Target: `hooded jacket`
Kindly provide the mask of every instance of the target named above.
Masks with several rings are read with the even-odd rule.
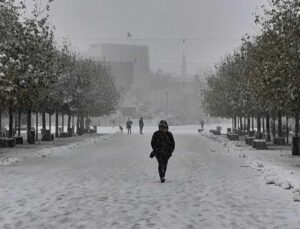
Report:
[[[171,156],[175,148],[175,142],[172,134],[169,130],[165,133],[159,130],[155,132],[154,133],[152,137],[151,144],[151,145],[156,155],[163,154],[169,157]]]

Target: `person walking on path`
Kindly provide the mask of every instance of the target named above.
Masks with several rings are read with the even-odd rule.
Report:
[[[161,182],[162,183],[166,182],[165,181],[165,177],[167,168],[168,161],[172,154],[175,148],[175,142],[172,134],[169,130],[167,122],[165,120],[161,120],[159,123],[159,130],[155,132],[154,133],[152,137],[151,144],[153,150],[150,155],[150,158],[153,158],[155,156],[158,162],[158,170]]]
[[[203,130],[204,125],[204,121],[202,120],[200,121],[201,129]]]
[[[142,133],[144,125],[143,117],[142,116],[139,120],[140,134],[143,134],[143,131]]]
[[[128,131],[128,134],[131,134],[132,121],[128,118],[127,122],[126,123],[126,127]]]

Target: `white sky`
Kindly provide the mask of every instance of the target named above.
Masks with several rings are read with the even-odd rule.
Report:
[[[51,6],[51,20],[56,27],[57,38],[67,37],[84,52],[90,43],[110,42],[121,43],[134,43],[126,38],[128,30],[137,44],[150,45],[150,59],[152,70],[159,68],[173,72],[180,72],[180,68],[183,49],[182,39],[186,37],[185,48],[188,65],[188,72],[193,74],[202,69],[212,66],[217,61],[240,44],[240,39],[245,33],[256,34],[253,13],[257,12],[262,4],[266,4],[268,0],[54,0]]]

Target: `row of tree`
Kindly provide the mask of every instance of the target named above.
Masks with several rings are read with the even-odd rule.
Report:
[[[39,113],[43,113],[42,118],[43,128],[46,129],[45,118],[45,113],[51,115],[56,114],[56,123],[58,127],[58,115],[68,114],[70,120],[72,116],[76,115],[78,120],[78,130],[84,126],[84,117],[100,116],[105,114],[109,114],[115,110],[118,104],[119,95],[114,83],[114,79],[110,76],[110,70],[107,66],[90,59],[79,58],[77,53],[71,51],[70,45],[66,43],[61,47],[56,44],[53,32],[48,19],[49,5],[53,0],[48,0],[48,2],[43,8],[38,1],[34,0],[34,8],[31,15],[28,17],[26,6],[24,2],[17,3],[13,0],[4,0],[0,2],[0,121],[1,119],[1,112],[7,112],[9,115],[9,135],[13,136],[13,113],[19,118],[19,133],[20,131],[20,122],[22,113],[27,113],[27,131],[29,140],[32,126],[31,120],[32,112]]]
[[[242,39],[242,43],[239,48],[219,62],[216,66],[216,71],[207,78],[208,89],[204,91],[204,105],[208,113],[213,116],[230,118],[243,117],[247,118],[248,130],[250,127],[250,117],[257,117],[257,131],[261,133],[261,117],[266,118],[266,131],[270,141],[270,119],[273,119],[273,126],[277,118],[278,126],[278,135],[282,136],[282,117],[295,117],[295,134],[298,135],[299,131],[300,91],[300,2],[293,0],[271,0],[269,7],[263,7],[264,14],[255,16],[255,23],[261,28],[261,33],[255,37],[251,37],[247,35]]]

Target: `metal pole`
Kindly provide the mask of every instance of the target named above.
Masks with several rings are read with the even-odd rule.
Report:
[[[167,112],[167,119],[168,117],[169,109],[168,105],[169,107],[168,100],[168,89],[166,92],[166,98]]]

